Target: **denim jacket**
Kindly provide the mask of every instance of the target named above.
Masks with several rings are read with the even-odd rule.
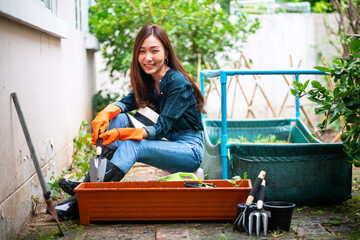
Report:
[[[152,89],[156,106],[160,111],[159,117],[156,124],[144,127],[149,135],[148,139],[161,139],[166,133],[170,131],[174,132],[186,130],[191,130],[196,131],[203,130],[203,127],[201,123],[201,116],[199,111],[197,108],[195,94],[191,84],[181,72],[171,69],[169,69],[159,83],[160,95],[158,95],[155,88]],[[136,104],[133,92],[131,92],[120,101],[113,103],[122,109],[122,112],[129,112],[139,107]]]

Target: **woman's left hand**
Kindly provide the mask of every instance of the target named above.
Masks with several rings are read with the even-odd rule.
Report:
[[[98,137],[103,138],[103,145],[108,145],[118,140],[120,140],[120,141],[132,139],[133,140],[142,140],[143,138],[144,133],[142,128],[122,128],[118,129],[112,129],[101,134],[99,135],[101,136]]]

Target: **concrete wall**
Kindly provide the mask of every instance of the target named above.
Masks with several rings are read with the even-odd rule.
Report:
[[[42,192],[26,141],[13,103],[10,94],[16,91],[46,182],[49,182],[52,175],[57,176],[68,167],[72,160],[73,147],[72,140],[76,135],[82,120],[91,120],[91,98],[95,90],[95,78],[94,53],[86,50],[86,26],[82,31],[76,29],[75,18],[75,1],[59,1],[58,17],[66,26],[66,38],[62,38],[14,18],[1,11],[7,7],[2,0],[0,6],[0,69],[0,133],[2,141],[0,148],[0,239],[9,239],[15,237],[23,224],[30,215],[32,206],[32,196],[43,200]],[[42,1],[26,0],[31,5],[42,4]],[[82,13],[87,11],[86,1],[82,1]],[[42,12],[32,12],[31,16],[38,17]]]

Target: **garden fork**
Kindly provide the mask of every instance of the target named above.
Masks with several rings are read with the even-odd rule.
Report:
[[[264,235],[265,237],[267,233],[268,221],[269,213],[263,210],[263,204],[265,193],[265,180],[263,180],[259,189],[258,195],[257,208],[256,210],[250,213],[249,218],[249,224],[248,229],[250,237],[252,233],[253,223],[253,218],[256,217],[256,232],[257,236],[259,236],[261,227],[261,219],[262,219],[264,231]]]
[[[246,217],[248,210],[251,211],[250,209],[251,207],[250,206],[252,203],[258,192],[262,182],[265,177],[266,173],[265,171],[261,171],[258,176],[254,183],[254,184],[251,190],[250,190],[248,198],[246,200],[244,209],[239,215],[235,221],[234,224],[236,229],[237,228],[241,230],[239,231],[249,231],[246,227],[245,221],[246,223]]]

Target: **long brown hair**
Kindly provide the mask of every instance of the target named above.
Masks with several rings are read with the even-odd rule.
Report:
[[[133,49],[133,55],[130,72],[131,85],[134,93],[136,102],[139,107],[149,107],[155,110],[155,106],[151,91],[148,89],[153,89],[154,81],[151,75],[146,74],[143,70],[138,62],[138,56],[140,48],[144,40],[148,37],[152,35],[156,37],[162,44],[164,48],[167,53],[167,65],[171,68],[180,72],[184,74],[187,79],[191,84],[194,90],[195,96],[197,103],[198,110],[205,113],[204,108],[204,98],[201,92],[195,83],[188,74],[183,67],[179,61],[174,51],[171,43],[165,31],[160,27],[156,25],[147,25],[141,29],[136,38]]]

